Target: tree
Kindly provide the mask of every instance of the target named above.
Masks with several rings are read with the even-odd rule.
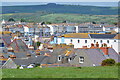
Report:
[[[39,47],[41,43],[42,42],[37,42],[37,47]]]
[[[21,19],[20,22],[26,22],[26,20],[25,19]]]
[[[92,22],[92,24],[96,24],[96,22]]]
[[[101,65],[104,66],[111,66],[116,64],[114,63],[116,63],[114,59],[105,59],[107,60],[103,60]]]
[[[117,22],[113,22],[114,26],[115,25],[119,24]]]
[[[41,25],[44,25],[45,23],[46,22],[42,22]]]
[[[50,22],[46,22],[46,24],[53,24]]]
[[[67,21],[63,21],[62,23],[67,23]]]
[[[16,21],[12,18],[9,18],[8,22],[14,22]]]
[[[115,66],[120,66],[120,62],[119,62],[115,64],[117,65]]]

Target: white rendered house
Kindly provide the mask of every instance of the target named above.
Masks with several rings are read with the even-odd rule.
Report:
[[[115,45],[120,41],[117,39],[115,39],[116,35],[117,34],[100,34],[90,33],[92,34],[84,33],[73,33],[69,34],[66,34],[62,36],[56,37],[54,37],[54,42],[53,40],[54,44],[67,44],[68,45],[72,43],[74,46],[74,48],[81,48],[85,47],[90,48],[91,46],[91,44],[95,44],[98,43],[100,48],[102,45],[103,44],[107,44],[107,47],[113,47],[113,49],[117,48],[119,46]],[[115,51],[118,52],[120,51]]]

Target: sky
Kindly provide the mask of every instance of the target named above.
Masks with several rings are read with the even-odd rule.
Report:
[[[120,0],[0,0],[0,1],[5,2],[116,2],[120,1]]]

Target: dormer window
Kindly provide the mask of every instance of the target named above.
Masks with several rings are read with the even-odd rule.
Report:
[[[68,61],[70,62],[72,59],[73,58],[69,58]]]
[[[79,64],[84,63],[84,57],[80,56],[79,59],[79,63],[81,63]]]
[[[58,57],[58,61],[61,61],[62,60],[62,56],[60,54]]]

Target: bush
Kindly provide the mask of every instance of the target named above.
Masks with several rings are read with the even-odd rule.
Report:
[[[120,62],[115,64],[117,65],[115,66],[120,66]]]
[[[113,59],[105,59],[107,60],[103,60],[101,65],[104,66],[111,66],[115,65],[115,60]]]
[[[41,44],[41,42],[37,42],[37,46],[38,48]]]

